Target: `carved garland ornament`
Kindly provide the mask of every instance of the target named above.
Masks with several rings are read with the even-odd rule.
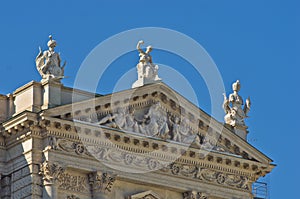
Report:
[[[122,151],[117,151],[113,149],[96,147],[97,146],[87,146],[88,150],[93,156],[99,160],[109,163],[118,163],[125,166],[132,166],[137,169],[144,170],[154,170],[161,169],[161,171],[170,173],[174,175],[178,175],[190,178],[194,178],[202,181],[211,182],[224,185],[242,189],[249,190],[249,181],[248,177],[244,176],[237,175],[231,174],[225,174],[219,171],[214,171],[216,170],[202,168],[196,165],[191,165],[175,163],[167,166],[168,162],[160,161],[156,159],[148,157],[144,157],[133,153],[129,153]],[[98,185],[102,187],[104,185],[101,185],[102,181],[98,180]],[[71,150],[74,151],[74,148]],[[99,176],[98,179],[101,179]]]
[[[74,152],[78,155],[84,155],[91,156],[82,143],[78,142],[74,142],[64,139],[58,139],[53,136],[52,136],[48,139],[49,141],[48,146],[52,149],[56,150],[60,150],[68,152]]]
[[[75,143],[65,140],[57,140],[57,149],[64,150],[64,151],[73,152],[77,154],[93,154],[94,157],[105,162],[110,163],[117,163],[121,164],[125,166],[133,166],[138,169],[147,170],[154,170],[161,169],[161,171],[167,172],[175,175],[179,175],[190,178],[194,178],[200,180],[229,186],[245,190],[249,190],[249,181],[248,177],[244,176],[237,175],[231,174],[224,174],[218,171],[202,168],[196,165],[187,165],[175,163],[167,166],[168,162],[161,161],[149,157],[145,157],[136,154],[123,151],[118,151],[113,149],[96,147],[97,146],[87,146],[87,150],[83,145],[79,143]],[[44,179],[49,182],[53,179],[60,175],[64,171],[57,164],[49,165],[45,162],[42,167],[42,170],[46,170],[45,171]],[[98,186],[103,187],[103,181],[101,180],[97,180]],[[100,178],[98,175],[98,179],[104,178],[105,180],[105,176]],[[113,177],[110,184],[113,184]]]
[[[217,171],[210,169],[202,168],[198,166],[192,165],[187,165],[175,163],[174,163],[169,166],[169,168],[163,170],[163,171],[168,172],[174,175],[179,175],[181,176],[194,178],[203,181],[207,182],[211,182],[223,185],[229,186],[246,190],[249,190],[249,181],[248,177],[237,175],[231,174],[227,174]]]
[[[139,170],[156,170],[164,167],[169,163],[168,161],[164,161],[158,160],[154,158],[146,157],[136,154],[128,152],[116,150],[114,149],[95,147],[97,146],[87,146],[88,149],[91,154],[97,159],[107,163],[118,163],[122,165],[127,166],[129,165],[134,167]]]

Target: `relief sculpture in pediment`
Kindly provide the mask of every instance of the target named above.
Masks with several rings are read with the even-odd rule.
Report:
[[[186,118],[181,118],[181,119],[177,116],[172,116],[162,109],[160,102],[155,102],[146,110],[141,110],[137,113],[133,108],[118,107],[115,112],[109,113],[105,116],[101,118],[97,124],[106,126],[112,128],[116,128],[127,131],[135,133],[142,134],[146,136],[157,137],[163,139],[167,139],[175,141],[189,144],[193,142],[196,137],[196,133],[189,127],[189,120]]]

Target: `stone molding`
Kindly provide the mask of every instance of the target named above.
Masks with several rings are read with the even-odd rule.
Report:
[[[211,151],[208,155],[205,155],[208,151],[190,148],[186,151],[181,151],[180,148],[186,148],[175,143],[166,145],[165,141],[155,140],[150,140],[141,136],[138,140],[136,135],[131,135],[112,130],[113,129],[100,128],[83,123],[72,128],[71,131],[76,130],[80,137],[74,135],[73,138],[71,132],[64,130],[65,126],[69,129],[72,122],[60,120],[51,121],[49,118],[45,121],[48,121],[49,130],[53,136],[60,137],[62,136],[62,131],[70,134],[66,135],[69,139],[64,139],[56,138],[58,143],[61,142],[65,142],[64,146],[71,146],[69,147],[59,147],[60,150],[65,150],[68,152],[75,152],[74,146],[80,144],[80,141],[84,143],[85,146],[89,146],[93,148],[96,142],[98,146],[106,146],[107,150],[115,145],[128,151],[137,151],[140,153],[147,153],[154,150],[157,152],[161,151],[165,155],[169,154],[181,155],[181,158],[185,161],[197,161],[200,165],[212,167],[217,169],[223,166],[231,172],[235,171],[242,175],[253,173],[252,174],[263,172],[269,172],[267,171],[273,167],[254,161],[246,160],[236,156],[229,156],[220,152]],[[59,121],[61,124],[55,130],[53,125]],[[90,147],[89,150],[86,150],[81,154],[90,155],[87,151],[91,151]],[[75,139],[79,141],[71,141],[70,139]],[[101,149],[94,149],[101,152]],[[167,159],[167,156],[163,157]]]
[[[193,161],[188,164],[188,161],[181,158],[171,164],[163,158],[155,157],[150,156],[144,153],[136,154],[138,153],[127,152],[114,149],[104,145],[102,148],[98,145],[91,149],[88,150],[94,150],[94,157],[107,165],[118,165],[118,167],[123,168],[133,169],[137,171],[155,171],[166,175],[175,176],[179,176],[182,178],[190,179],[201,182],[212,183],[218,186],[223,186],[238,189],[245,191],[249,191],[251,182],[256,180],[256,176],[250,173],[246,173],[229,169],[227,170],[223,167],[212,164],[203,163]],[[106,178],[110,179],[111,174],[105,174],[102,172],[94,172],[89,175],[89,181],[91,185],[103,188],[103,183]],[[78,155],[73,147],[67,154],[73,151],[73,155]],[[72,146],[74,144],[63,142],[66,145]],[[60,146],[56,149],[60,151]],[[96,186],[94,182],[98,182]],[[93,188],[96,189],[100,188]]]
[[[217,152],[212,151],[206,156],[201,153],[201,150],[194,148],[190,148],[186,151],[181,151],[177,149],[181,147],[176,143],[166,146],[165,141],[161,140],[144,138],[142,135],[138,139],[136,135],[127,134],[113,129],[89,125],[89,123],[82,123],[74,125],[74,123],[70,121],[47,117],[43,116],[38,123],[41,129],[42,128],[46,130],[37,129],[36,131],[37,135],[42,135],[41,132],[47,133],[47,135],[60,141],[69,142],[69,148],[60,147],[59,150],[67,151],[68,152],[73,151],[77,155],[84,155],[91,156],[83,145],[87,144],[93,146],[93,143],[97,142],[97,144],[105,146],[105,143],[112,142],[120,147],[130,151],[130,150],[143,152],[156,151],[161,151],[165,154],[172,154],[177,153],[182,155],[180,159],[191,162],[191,165],[195,161],[204,167],[210,167],[218,170],[220,169],[224,172],[235,173],[242,175],[251,176],[251,179],[256,179],[268,172],[274,167],[271,165],[267,165],[254,161],[245,160],[237,156],[230,156]],[[32,122],[37,123],[37,121],[28,120]],[[29,133],[31,133],[35,133],[35,129]],[[30,127],[33,129],[36,127],[32,126]],[[25,119],[24,123],[28,123]],[[22,122],[18,124],[22,126]],[[37,118],[35,116],[31,118]],[[78,137],[79,133],[81,137]]]

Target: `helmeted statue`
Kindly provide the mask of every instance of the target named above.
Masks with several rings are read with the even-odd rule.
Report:
[[[251,103],[250,101],[250,97],[247,99],[244,107],[242,107],[244,103],[242,98],[238,93],[240,89],[241,85],[238,79],[232,86],[233,92],[234,93],[230,94],[228,100],[225,94],[223,94],[224,96],[223,108],[226,114],[224,118],[226,123],[234,127],[237,126],[245,126],[244,119],[249,116],[247,116],[247,115],[250,110]]]
[[[158,65],[153,64],[151,55],[150,54],[151,50],[152,52],[152,46],[148,46],[145,51],[140,48],[141,44],[144,44],[144,41],[140,40],[137,45],[137,49],[139,52],[139,57],[140,57],[138,65],[137,63],[138,80],[132,85],[133,89],[135,87],[142,86],[145,84],[156,83],[154,82],[159,81],[161,80],[158,76]]]
[[[57,44],[55,40],[53,40],[51,34],[49,37],[50,39],[47,44],[49,48],[49,49],[43,52],[41,48],[39,46],[39,53],[36,58],[36,66],[38,71],[44,80],[50,80],[60,81],[60,79],[64,78],[64,68],[66,64],[66,61],[61,67],[61,61],[60,54],[55,52],[54,49],[55,48]]]

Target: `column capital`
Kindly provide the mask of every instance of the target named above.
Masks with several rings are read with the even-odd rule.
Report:
[[[45,161],[45,162],[41,164],[40,172],[39,174],[43,176],[44,185],[45,184],[55,184],[56,182],[60,176],[65,170],[59,163],[50,163],[49,161]]]
[[[107,172],[100,171],[96,171],[89,174],[88,175],[89,179],[89,183],[90,183],[92,187],[93,193],[99,192],[105,194],[112,192],[112,190],[114,183],[116,179],[116,174],[111,173]]]

